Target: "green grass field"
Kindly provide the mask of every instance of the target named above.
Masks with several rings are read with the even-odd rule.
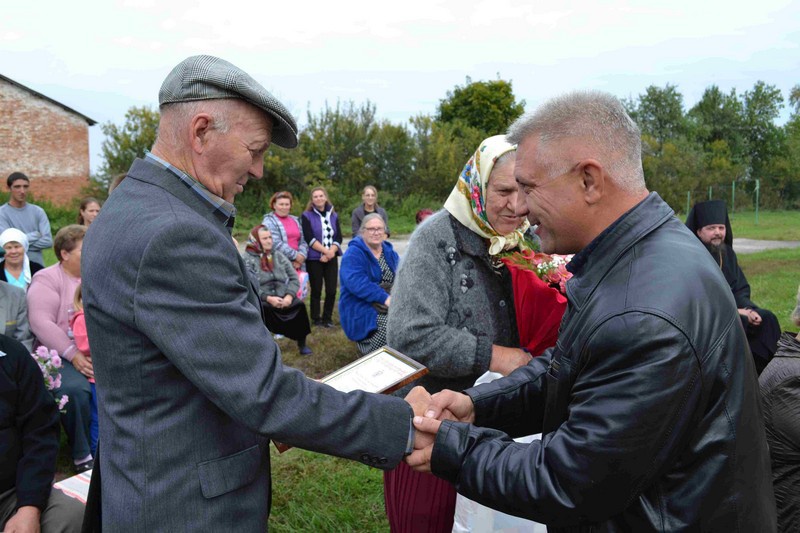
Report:
[[[754,211],[734,213],[731,219],[732,230],[735,237],[765,240],[783,240],[800,241],[800,210],[794,211],[759,211],[757,224]]]
[[[796,298],[800,281],[800,248],[774,250],[739,256],[739,263],[751,286],[751,298],[758,306],[771,310],[777,317],[784,331],[798,331],[797,327],[793,325],[789,318],[796,304]]]

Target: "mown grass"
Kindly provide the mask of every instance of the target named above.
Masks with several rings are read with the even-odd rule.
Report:
[[[800,277],[800,248],[773,250],[739,256],[739,263],[751,286],[751,300],[759,306],[770,310],[776,315],[783,331],[797,331],[797,327],[793,324],[789,318],[796,304],[796,299]]]
[[[734,236],[753,239],[768,240],[783,240],[800,241],[800,209],[791,211],[759,211],[757,224],[754,211],[740,212],[733,213],[731,217],[731,223]]]

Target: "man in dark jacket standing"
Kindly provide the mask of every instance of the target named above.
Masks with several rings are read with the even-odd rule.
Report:
[[[601,92],[573,93],[547,102],[534,114],[521,118],[510,128],[509,141],[518,144],[515,176],[526,204],[518,207],[536,227],[545,253],[576,254],[569,267],[574,276],[567,284],[568,307],[556,346],[507,377],[460,393],[446,390],[435,396],[427,418],[415,418],[416,429],[436,434],[434,444],[418,449],[406,460],[413,466],[452,481],[463,495],[504,512],[546,523],[551,530],[590,531],[775,531],[776,523],[769,463],[753,363],[747,352],[747,343],[728,284],[704,248],[657,195],[646,190],[642,171],[640,132],[617,99]],[[517,445],[510,437],[543,432],[542,441]]]

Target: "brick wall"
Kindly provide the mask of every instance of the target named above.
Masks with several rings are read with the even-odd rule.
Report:
[[[69,204],[73,198],[80,196],[80,189],[88,184],[89,165],[88,125],[85,119],[0,78],[0,187],[7,192],[5,181],[8,175],[16,171],[24,172],[31,180],[31,190],[35,198],[46,198],[57,204]]]

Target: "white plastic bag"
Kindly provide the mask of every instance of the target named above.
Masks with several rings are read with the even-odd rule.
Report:
[[[546,533],[547,529],[545,525],[500,512],[473,501],[459,494],[457,495],[454,518],[453,533]],[[491,382],[503,376],[499,373],[487,372],[476,380],[475,385]],[[516,442],[528,443],[535,439],[541,439],[541,433],[515,439]]]

